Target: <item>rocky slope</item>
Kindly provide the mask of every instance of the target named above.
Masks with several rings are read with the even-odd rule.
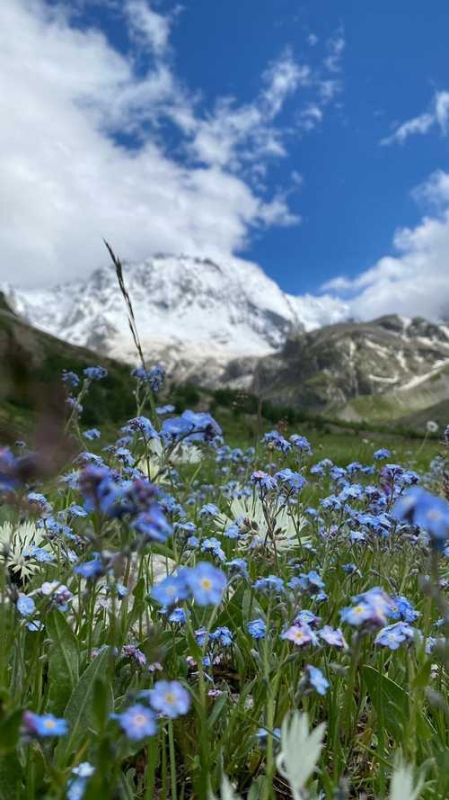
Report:
[[[341,323],[289,338],[281,352],[261,358],[258,362],[250,388],[255,393],[279,403],[317,410],[354,420],[399,418],[447,400],[449,420],[449,326],[429,323],[420,318],[406,319],[394,315],[380,318],[369,323]]]

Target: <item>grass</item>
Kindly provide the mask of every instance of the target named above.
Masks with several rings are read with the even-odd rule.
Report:
[[[287,436],[292,433],[299,433],[308,437],[316,453],[331,458],[334,462],[345,466],[354,461],[361,461],[365,463],[372,460],[373,452],[382,447],[389,446],[392,452],[392,459],[400,463],[412,464],[423,473],[428,469],[430,463],[441,450],[440,438],[393,433],[375,429],[375,426],[369,426],[367,430],[356,426],[352,427],[338,423],[325,423],[317,425],[311,422],[293,424],[283,423],[281,428]],[[271,421],[263,418],[259,423],[255,415],[245,414],[236,415],[227,408],[217,408],[215,416],[227,433],[227,441],[233,446],[240,446],[243,442],[246,446],[257,445],[263,433],[273,428]]]
[[[397,755],[405,758],[414,781],[424,778],[420,796],[425,800],[449,795],[449,742],[446,699],[449,684],[446,630],[434,624],[447,614],[444,579],[449,572],[447,558],[422,531],[397,525],[392,506],[406,489],[410,468],[427,472],[431,458],[444,447],[436,442],[312,421],[281,422],[274,438],[260,443],[272,421],[216,404],[215,415],[225,432],[230,449],[204,442],[209,416],[197,416],[195,451],[179,445],[181,419],[172,438],[166,421],[160,447],[155,447],[157,419],[131,426],[129,439],[104,451],[114,427],[109,419],[99,442],[87,443],[105,462],[92,468],[92,455],[78,457],[52,474],[36,472],[31,483],[21,470],[23,450],[2,454],[3,515],[12,525],[0,527],[5,547],[1,563],[0,612],[0,798],[64,800],[77,790],[88,800],[99,795],[124,800],[209,800],[229,777],[242,799],[265,800],[280,798],[387,798]],[[298,761],[288,764],[289,732],[300,728],[285,724],[280,742],[276,730],[293,714],[305,714],[312,730],[325,723],[323,747],[316,750],[309,773],[294,788]],[[171,705],[156,719],[153,693],[185,692],[184,706]],[[324,457],[343,468],[355,460],[374,468],[369,472],[313,471]],[[175,575],[174,581],[179,598],[164,609],[159,587],[167,574]],[[357,606],[354,596],[366,593],[367,623],[355,623],[343,609]],[[151,416],[155,401],[144,383],[136,393],[139,414]],[[387,462],[402,462],[406,471],[385,469],[372,452],[387,445],[393,451]],[[286,444],[292,432],[308,437],[314,455]],[[83,447],[83,416],[71,416],[71,434]],[[398,621],[399,640],[392,646],[377,642]],[[326,625],[343,630],[340,645],[326,643]],[[153,732],[136,736],[129,719],[138,726],[149,717]],[[264,629],[260,639],[250,632],[254,620]],[[434,491],[441,492],[437,476],[426,479]],[[146,473],[159,488],[158,496],[146,481]],[[307,734],[300,751],[313,746]],[[300,482],[290,484],[289,467]],[[311,667],[321,671],[318,685]],[[86,383],[81,396],[95,387]],[[397,598],[406,598],[402,612]],[[175,682],[169,690],[160,681]],[[384,594],[371,594],[378,585]],[[31,534],[22,527],[29,520]]]

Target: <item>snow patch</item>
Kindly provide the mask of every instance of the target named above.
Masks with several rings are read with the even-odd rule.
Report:
[[[399,364],[404,371],[408,371],[409,368],[403,350],[399,350],[396,354],[396,358],[399,363]]]
[[[377,376],[370,374],[367,376],[369,377],[371,381],[384,383],[387,384],[393,384],[398,382],[399,380],[399,376],[396,372],[394,376],[395,377],[387,377]]]
[[[436,361],[434,365],[431,370],[421,375],[413,377],[410,381],[400,387],[399,391],[405,391],[416,387],[420,385],[432,377],[440,371],[446,366],[449,365],[449,358],[447,359],[443,359]]]
[[[392,356],[391,350],[379,344],[368,339],[365,339],[365,344],[376,352],[383,358],[391,359],[391,354]]]

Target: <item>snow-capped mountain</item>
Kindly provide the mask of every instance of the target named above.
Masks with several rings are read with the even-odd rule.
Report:
[[[221,365],[236,357],[261,355],[278,350],[292,333],[340,320],[345,316],[345,305],[331,298],[295,297],[287,294],[255,264],[234,257],[219,262],[186,256],[157,255],[143,262],[124,264],[125,281],[132,300],[140,336],[148,359],[163,358],[170,364],[198,365],[207,360],[210,369],[220,370]],[[17,312],[35,326],[73,344],[82,345],[119,359],[135,360],[135,353],[129,329],[123,300],[112,265],[97,270],[87,280],[61,284],[46,290],[19,290],[8,286],[4,287],[5,294]]]

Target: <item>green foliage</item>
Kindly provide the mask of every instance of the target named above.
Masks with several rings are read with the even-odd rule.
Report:
[[[71,627],[61,611],[53,608],[46,617],[46,627],[49,638],[48,671],[49,684],[48,709],[57,716],[61,716],[79,679],[79,660],[80,656],[78,641]]]
[[[174,385],[171,391],[169,400],[175,407],[176,413],[181,413],[188,408],[195,406],[200,402],[201,397],[199,389],[193,385],[188,383],[181,385]]]
[[[98,691],[98,680],[107,681],[108,671],[111,660],[111,654],[107,646],[87,667],[82,674],[71,695],[64,712],[64,718],[69,722],[70,733],[66,741],[62,741],[58,747],[61,760],[66,759],[78,746],[81,741],[86,739],[94,729],[95,722],[99,717],[98,705],[94,703],[95,696]],[[110,691],[104,703],[107,707],[111,708]]]

